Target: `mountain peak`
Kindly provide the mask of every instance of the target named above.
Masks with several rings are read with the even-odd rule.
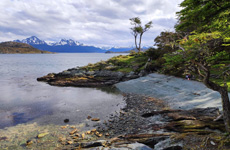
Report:
[[[53,46],[64,45],[73,46],[77,46],[82,45],[80,43],[71,39],[66,40],[68,39],[61,39],[60,42],[57,42],[53,44]]]
[[[47,45],[47,43],[45,41],[41,40],[37,37],[35,36],[31,36],[31,37],[24,39],[20,41],[21,40],[14,40],[14,42],[27,43],[25,44],[34,45],[39,45],[43,44]]]

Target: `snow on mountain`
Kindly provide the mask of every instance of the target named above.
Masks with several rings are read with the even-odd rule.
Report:
[[[117,52],[126,52],[136,48],[132,47],[134,46],[125,47],[121,47],[115,46],[111,47],[107,46],[101,47],[90,45],[86,45],[78,42],[71,39],[62,39],[58,42],[50,42],[46,43],[45,41],[41,40],[35,36],[31,36],[31,37],[21,40],[14,40],[14,42],[26,43],[38,49],[43,50],[47,50],[52,52],[65,53],[78,53],[83,52],[90,53],[94,52],[101,53],[105,53],[106,51]],[[147,47],[143,47],[144,50]]]
[[[34,45],[43,45],[41,44],[47,45],[47,43],[45,41],[41,40],[35,36],[31,36],[31,37],[24,39],[20,41],[21,40],[14,40],[14,42],[27,43],[25,44]]]
[[[61,39],[61,41],[59,42],[53,43],[52,46],[58,46],[62,45],[62,46],[66,45],[73,46],[77,46],[82,45],[82,44],[78,42],[71,39],[67,40],[65,39]]]
[[[31,36],[31,37],[24,39],[20,41],[21,40],[14,40],[14,42],[27,43],[25,44],[34,45],[41,45],[45,44],[43,45],[56,46],[62,46],[66,45],[71,46],[75,46],[84,45],[80,43],[71,39],[67,40],[66,39],[62,39],[58,42],[54,42],[46,43],[45,41],[41,40],[35,36]]]

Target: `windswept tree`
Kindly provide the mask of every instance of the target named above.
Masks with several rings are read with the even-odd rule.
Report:
[[[229,24],[230,16],[230,1],[224,0],[184,0],[180,5],[183,9],[177,13],[179,18],[179,24],[175,26],[177,31],[183,31],[185,32],[192,29],[193,31],[189,36],[181,40],[180,45],[183,49],[179,51],[173,56],[173,54],[166,56],[168,64],[176,63],[179,57],[182,62],[186,63],[187,69],[199,75],[205,85],[209,88],[220,93],[222,100],[223,116],[227,133],[230,132],[230,104],[228,94],[228,86],[226,82],[226,78],[230,73],[230,66],[222,63],[221,62],[222,59],[228,60],[230,55],[229,50],[229,45],[230,22]],[[223,80],[222,84],[217,83],[213,81],[213,76],[217,67],[218,69],[218,78]]]
[[[151,21],[144,25],[144,28],[142,25],[141,21],[139,17],[134,17],[136,18],[131,18],[130,21],[131,21],[131,25],[135,26],[131,28],[130,28],[135,39],[135,44],[136,48],[138,51],[139,52],[141,51],[141,47],[142,37],[144,33],[145,32],[149,30],[152,26],[152,21]],[[139,42],[137,42],[138,37],[139,35]]]

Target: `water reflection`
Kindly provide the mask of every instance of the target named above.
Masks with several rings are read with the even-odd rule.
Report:
[[[0,82],[0,129],[9,126],[13,126],[20,123],[35,122],[39,124],[64,124],[63,120],[67,118],[70,119],[70,124],[80,123],[85,121],[88,115],[105,119],[107,115],[123,106],[123,98],[116,89],[110,87],[104,88],[86,88],[64,87],[59,87],[51,86],[45,83],[37,82],[36,78],[50,72],[58,72],[57,68],[63,67],[59,71],[74,67],[80,64],[86,64],[96,62],[102,59],[107,59],[108,55],[98,54],[97,55],[91,54],[68,54],[61,54],[57,55],[0,55],[0,64],[2,64],[0,70],[1,75]],[[89,55],[93,55],[95,57],[89,57]],[[29,58],[25,58],[25,56],[30,56]],[[86,58],[90,58],[92,60],[87,60]],[[84,62],[78,62],[83,61],[82,57],[84,58]]]

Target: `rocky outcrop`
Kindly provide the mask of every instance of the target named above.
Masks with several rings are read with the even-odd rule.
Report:
[[[129,73],[117,72],[106,70],[88,71],[77,67],[77,68],[68,69],[68,70],[55,74],[56,73],[51,73],[43,77],[37,78],[38,81],[43,81],[49,83],[50,85],[63,86],[67,86],[86,87],[99,87],[111,85],[115,84],[119,82],[137,78],[146,74],[143,72],[136,74],[138,73],[131,72]]]
[[[44,51],[40,50],[33,47],[29,45],[24,43],[12,42],[4,42],[0,43],[0,54],[16,54],[20,53],[25,54],[34,54],[36,53],[41,54],[46,53],[50,53],[52,52]]]

